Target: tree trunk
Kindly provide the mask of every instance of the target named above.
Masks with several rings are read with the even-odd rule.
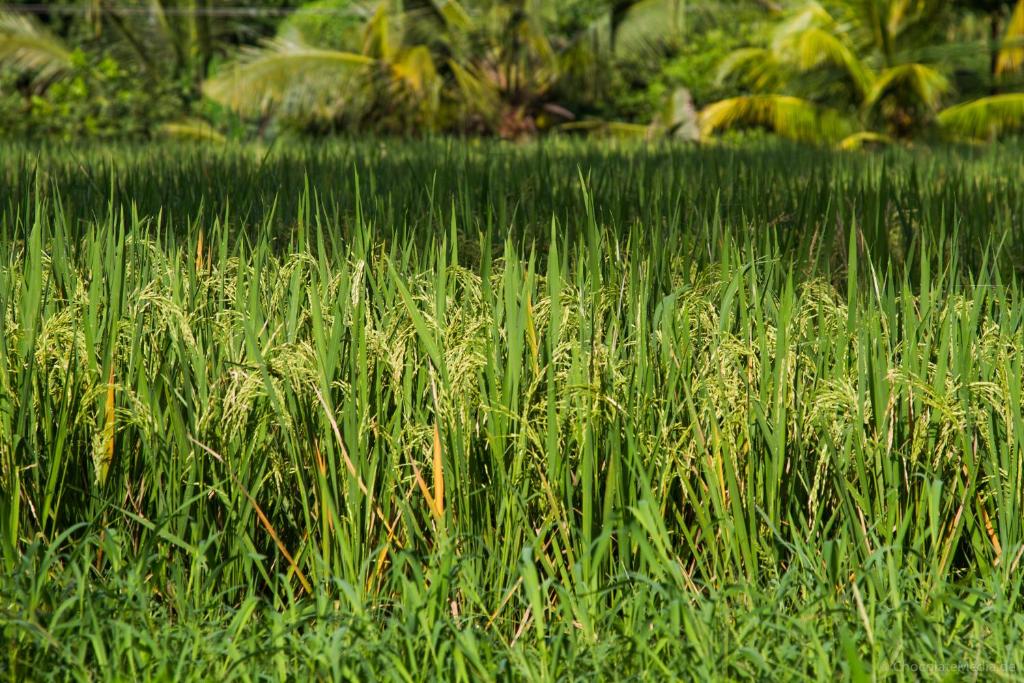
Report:
[[[196,16],[196,31],[198,46],[198,60],[196,78],[196,91],[200,92],[203,80],[207,77],[212,55],[211,19],[210,14],[211,5],[209,0],[199,0],[196,4],[197,11]]]

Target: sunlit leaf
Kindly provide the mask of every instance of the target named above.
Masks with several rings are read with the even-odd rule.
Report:
[[[981,98],[950,107],[938,113],[937,120],[941,127],[956,136],[981,140],[997,138],[1004,133],[1024,127],[1024,93],[1012,93]]]
[[[298,95],[306,102],[322,101],[326,96],[344,97],[343,86],[346,80],[375,64],[375,59],[360,54],[314,48],[300,43],[276,41],[263,48],[248,51],[244,58],[204,84],[204,93],[210,98],[240,112],[251,114],[263,113],[272,105],[282,102],[288,97]]]
[[[1019,72],[1024,68],[1024,0],[1019,0],[1008,24],[1004,39],[1004,47],[998,52],[996,67],[996,73],[1000,75]]]
[[[834,110],[823,108],[807,100],[785,95],[752,95],[726,99],[707,106],[699,114],[701,137],[708,137],[716,133],[735,128],[756,126],[766,128],[786,138],[810,142],[831,142],[841,138],[851,129],[851,124]]]
[[[942,97],[952,89],[948,79],[934,67],[917,63],[910,63],[888,68],[881,72],[872,84],[864,103],[865,108],[870,109],[883,99],[886,95],[896,91],[912,93],[919,102],[932,111],[938,107]]]

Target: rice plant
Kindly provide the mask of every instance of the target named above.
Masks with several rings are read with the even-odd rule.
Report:
[[[953,149],[860,156],[776,146],[742,149],[551,144],[529,147],[428,141],[262,150],[179,147],[62,150],[8,147],[0,162],[0,541],[0,626],[7,644],[0,670],[10,680],[250,680],[875,679],[1024,678],[1021,556],[1024,552],[1024,309],[1020,289],[1024,203],[1018,149]]]

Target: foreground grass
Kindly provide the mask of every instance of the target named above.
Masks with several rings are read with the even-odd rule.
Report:
[[[1024,190],[1005,179],[1021,168],[1011,152],[845,157],[780,148],[744,152],[591,148],[516,149],[425,143],[401,147],[206,153],[183,149],[59,152],[12,150],[3,164],[9,193],[0,197],[0,318],[1,627],[8,646],[0,668],[9,678],[255,680],[681,678],[1020,679],[1023,675],[1021,598],[1024,312],[1019,283]]]

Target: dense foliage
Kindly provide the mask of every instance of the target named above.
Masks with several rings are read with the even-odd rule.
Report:
[[[110,680],[444,680],[650,678],[919,680],[1017,678],[1024,663],[1020,558],[1024,549],[1024,309],[1020,287],[1024,207],[1019,148],[886,153],[872,157],[770,145],[745,150],[587,146],[549,141],[533,147],[428,142],[287,148],[3,149],[0,165],[0,626],[5,644],[0,667],[11,679]]]
[[[27,12],[18,12],[10,5],[0,12],[0,135],[16,138],[136,138],[156,135],[160,124],[194,114],[211,116],[219,126],[228,123],[222,114],[200,102],[201,84],[216,64],[244,46],[272,36],[281,17],[275,14],[297,5],[289,0],[274,0],[259,3],[262,14],[240,15],[232,11],[239,3],[208,0],[109,3],[51,0],[29,4]]]
[[[0,11],[0,133],[8,136],[135,137],[168,134],[211,139],[337,132],[417,136],[440,132],[521,140],[552,132],[695,140],[753,127],[801,141],[850,147],[909,139],[991,140],[1021,131],[1024,116],[1024,0],[945,1],[941,0],[600,0],[318,0],[308,3],[280,0],[247,9],[222,0],[126,0],[121,3],[63,1],[31,6],[32,13]]]
[[[930,132],[966,138],[992,139],[1024,123],[1024,93],[1019,92],[1024,54],[1024,2],[1018,3],[1004,36],[1000,23],[1004,13],[1003,3],[987,3],[992,34],[989,41],[969,41],[965,35],[949,37],[957,22],[959,6],[940,0],[918,1],[845,0],[826,3],[807,2],[772,25],[762,45],[735,51],[722,65],[723,76],[735,78],[752,92],[716,103],[702,112],[702,127],[705,134],[740,124],[762,125],[793,139],[838,141],[845,148],[865,142],[921,136]]]

